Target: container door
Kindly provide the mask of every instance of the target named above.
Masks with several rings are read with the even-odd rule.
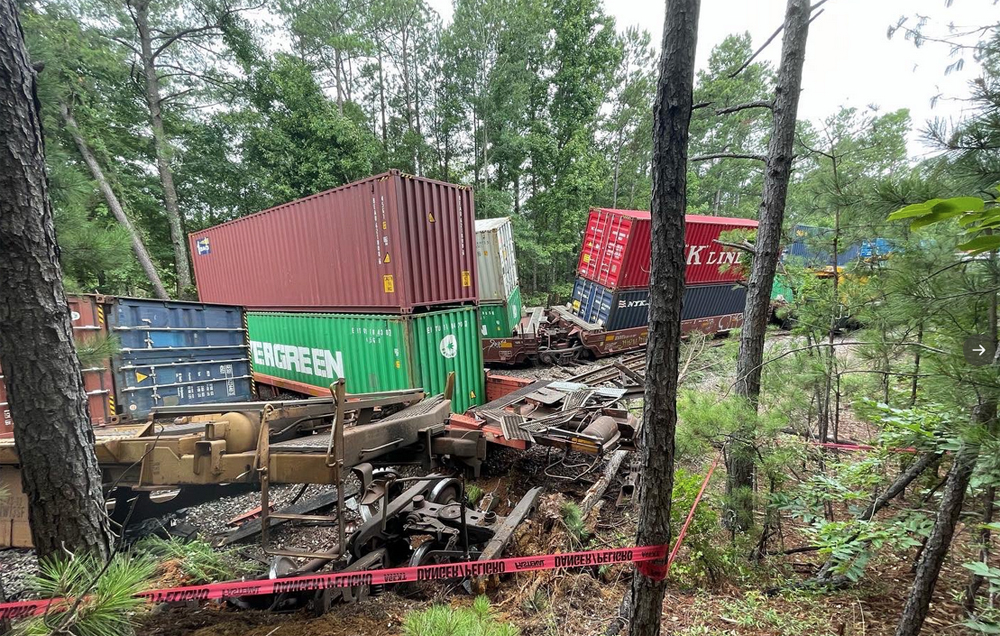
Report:
[[[443,392],[449,372],[453,372],[457,375],[452,405],[453,412],[462,413],[472,406],[483,404],[485,399],[482,347],[479,336],[479,308],[463,308],[421,315],[407,320],[410,338],[413,344],[415,375],[426,392],[432,394]]]
[[[497,237],[503,281],[503,297],[508,298],[519,285],[512,225],[509,219],[497,229]]]
[[[68,296],[67,300],[70,311],[77,353],[81,365],[83,382],[88,398],[88,405],[91,421],[96,427],[117,423],[112,357],[120,346],[116,337],[108,331],[105,298],[88,295],[80,296]]]
[[[248,401],[254,398],[252,376],[243,310],[239,307],[174,301],[120,298],[114,301],[111,312],[111,332],[120,342],[119,352],[113,358],[120,414],[123,418],[142,419],[156,406]]]

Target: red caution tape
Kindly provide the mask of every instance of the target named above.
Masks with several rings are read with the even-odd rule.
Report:
[[[667,545],[623,548],[445,564],[350,572],[320,574],[289,578],[231,582],[151,590],[136,595],[152,602],[172,602],[309,591],[324,589],[495,575],[541,570],[656,561],[665,558]],[[5,603],[0,605],[0,619],[22,618],[43,614],[49,611],[64,611],[71,606],[73,599],[48,599]]]

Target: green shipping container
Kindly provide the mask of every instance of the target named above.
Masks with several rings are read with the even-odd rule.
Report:
[[[452,409],[459,413],[484,401],[484,369],[480,339],[478,310],[473,307],[408,316],[319,313],[247,312],[248,328],[255,373],[326,388],[337,379],[344,377],[348,393],[364,393],[422,387],[429,395],[443,392],[449,371],[457,375]]]
[[[522,308],[522,301],[519,287],[515,287],[506,303],[481,303],[480,308],[482,327],[482,338],[505,338],[510,336],[513,330],[521,320]]]
[[[792,304],[794,301],[794,295],[792,287],[788,283],[787,279],[783,275],[779,274],[775,276],[772,287],[771,297],[771,301],[780,301]]]

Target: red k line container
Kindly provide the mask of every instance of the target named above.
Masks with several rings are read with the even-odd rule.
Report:
[[[117,422],[118,418],[115,414],[115,395],[112,365],[110,358],[94,361],[89,361],[83,365],[82,377],[88,400],[89,412],[93,425],[100,426]],[[67,297],[75,340],[80,344],[97,344],[100,340],[110,337],[103,304],[97,296],[85,295]],[[0,414],[2,418],[0,437],[11,437],[13,433],[13,421],[11,417],[4,374],[0,368]]]
[[[651,219],[649,211],[641,211],[594,208],[589,214],[582,251],[578,265],[578,275],[610,289],[628,289],[648,287],[651,258]],[[686,215],[685,250],[687,265],[685,280],[686,285],[697,285],[736,282],[744,278],[744,273],[738,265],[742,255],[740,251],[727,248],[715,242],[723,232],[738,229],[752,229],[758,227],[755,220],[737,218]],[[724,271],[719,270],[724,264],[730,266]]]
[[[391,313],[409,313],[421,308],[477,302],[478,296],[473,189],[391,171],[190,234],[191,251],[199,297],[202,302],[244,305],[250,309],[313,310]]]

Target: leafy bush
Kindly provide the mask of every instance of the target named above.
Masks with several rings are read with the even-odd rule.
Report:
[[[456,608],[440,605],[433,606],[423,611],[410,613],[403,621],[404,636],[519,636],[520,630],[511,624],[498,621],[491,615],[489,601],[485,596],[478,596],[471,607]]]
[[[40,564],[40,574],[29,581],[30,588],[41,598],[83,598],[71,611],[28,619],[17,626],[15,633],[28,636],[62,633],[83,636],[129,636],[134,633],[130,617],[145,601],[135,595],[147,588],[156,568],[154,561],[146,555],[123,553],[114,557],[102,574],[102,562],[90,556],[72,556],[67,559],[45,559]]]
[[[246,566],[239,562],[231,551],[220,550],[203,541],[197,540],[186,542],[176,539],[166,539],[150,536],[137,543],[136,550],[150,554],[161,562],[174,560],[191,583],[207,583],[234,579],[247,572]]]
[[[484,492],[480,487],[474,484],[470,484],[465,488],[467,503],[471,506],[476,506],[483,496]]]
[[[562,506],[560,510],[564,524],[571,538],[577,543],[582,544],[587,538],[589,534],[587,530],[581,509],[575,502],[567,501]]]

